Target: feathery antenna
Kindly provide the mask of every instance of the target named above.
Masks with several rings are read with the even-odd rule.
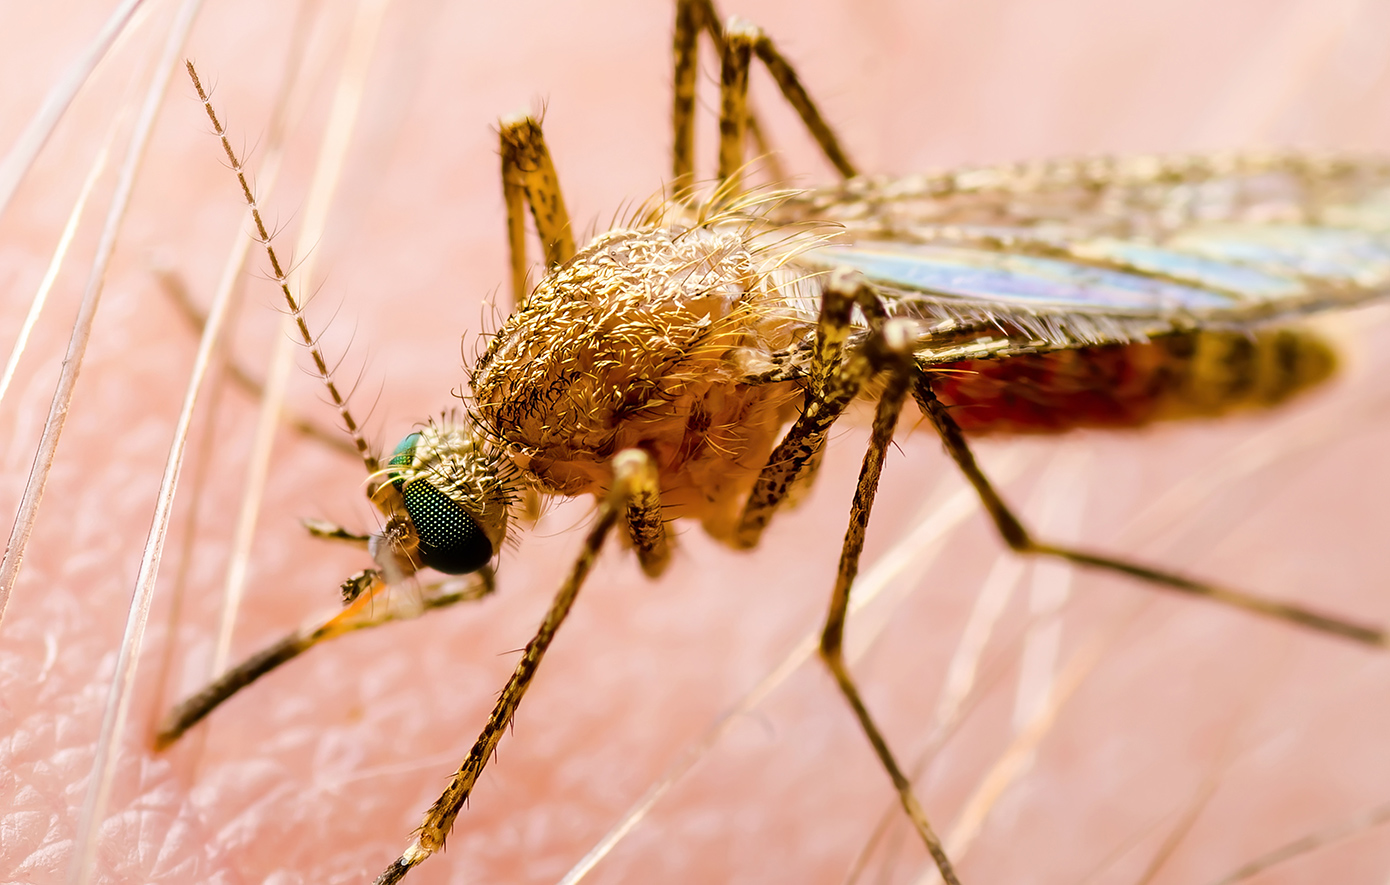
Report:
[[[223,148],[231,168],[236,176],[256,227],[256,236],[265,248],[275,280],[279,286],[304,344],[311,354],[315,368],[340,416],[369,474],[374,475],[380,471],[380,464],[351,414],[346,401],[337,388],[326,360],[308,326],[300,303],[290,288],[288,277],[279,260],[271,241],[271,236],[261,216],[255,196],[247,180],[243,166],[235,152],[191,61],[185,61],[186,69]]]

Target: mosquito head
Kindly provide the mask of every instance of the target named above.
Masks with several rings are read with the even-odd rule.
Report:
[[[508,511],[511,500],[508,463],[470,426],[447,417],[405,437],[391,455],[382,472],[387,483],[398,494],[419,543],[414,557],[420,565],[448,574],[465,574],[485,567],[500,548],[506,534]]]

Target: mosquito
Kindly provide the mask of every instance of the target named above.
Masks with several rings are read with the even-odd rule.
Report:
[[[310,832],[299,832],[297,825],[288,822],[300,820],[292,816],[295,812],[290,809],[299,807],[299,799],[293,807],[285,803],[275,806],[266,806],[276,808],[274,812],[277,821],[283,822],[283,827],[295,827],[295,838],[282,840],[286,842],[293,841],[300,851],[311,851],[310,845],[319,846],[321,851],[322,844],[317,837]],[[537,720],[547,708],[543,698],[537,697],[528,701],[529,723],[525,717],[519,725],[520,736],[524,738],[528,733],[534,735]],[[520,763],[518,754],[526,751],[518,750],[518,746],[524,746],[524,741],[513,741],[509,739],[503,743],[504,760],[510,764],[502,766],[500,770],[503,776],[507,776],[508,767],[514,771]],[[904,439],[901,444],[908,452],[925,457],[929,456],[929,450],[938,447],[932,440],[922,440],[925,434],[919,431],[913,439]],[[459,841],[465,832],[469,833],[470,837],[476,838],[479,834],[472,826],[465,829],[461,828],[460,833],[456,834],[452,843],[456,860],[465,856],[477,857],[469,847],[469,843]],[[1234,575],[1233,581],[1243,587],[1263,588],[1266,583],[1262,578],[1252,577],[1248,578],[1243,576],[1241,572],[1217,569],[1216,573],[1226,575]],[[278,845],[282,848],[289,847],[284,845],[280,845],[270,832],[264,832],[256,840],[256,850],[260,852],[259,857],[264,858],[267,851]],[[307,586],[285,578],[281,574],[277,574],[273,587],[268,586],[267,589],[274,593],[279,593],[283,590],[288,590],[296,586]],[[492,810],[495,806],[487,795],[480,794],[474,803],[475,813],[488,814],[496,814]],[[261,689],[258,697],[245,699],[248,706],[244,709],[253,709],[265,698],[266,694],[284,693],[282,689],[278,690],[272,686],[268,686]],[[602,604],[603,595],[586,591],[586,600],[581,605],[581,610],[590,612],[594,611],[595,604]],[[824,493],[826,489],[822,488],[817,491],[818,497],[814,499],[818,505],[824,501],[824,509],[842,508],[842,503],[837,503],[836,497],[825,498]],[[1022,500],[1022,494],[1018,493],[1020,500],[1012,502],[1021,507],[1021,511],[1032,520],[1035,516],[1036,508]],[[363,793],[374,792],[377,785],[369,783],[352,786],[349,791],[355,796],[359,796]],[[1123,551],[1131,549],[1130,544],[1117,538],[1112,542],[1108,537],[1104,543],[1110,549]],[[997,481],[1000,480],[1000,468],[992,462],[997,459],[989,457],[989,453],[986,453],[985,462],[990,467],[989,475]],[[557,676],[563,676],[563,665],[557,670],[556,666],[558,662],[552,654],[548,668],[548,672],[556,675],[547,678],[553,679]],[[1187,551],[1184,549],[1182,557],[1169,559],[1160,554],[1156,556],[1157,561],[1168,563],[1188,562]],[[505,583],[508,588],[517,587],[517,573],[514,569],[508,574],[504,575]],[[871,770],[865,773],[864,780],[874,786],[879,786],[879,773]],[[534,544],[544,545],[545,541],[529,537],[526,544],[521,548],[523,552],[529,553],[534,548]],[[447,695],[454,693],[463,693],[462,689],[454,688],[450,689],[442,688],[436,692],[432,689],[431,694],[443,698]],[[574,642],[578,638],[582,638],[584,631],[568,628],[566,642]],[[886,524],[882,519],[882,507],[876,509],[876,528],[872,531],[881,531]],[[788,522],[780,518],[773,523],[772,528],[774,532],[780,530],[785,534]],[[767,544],[761,545],[759,550],[749,562],[761,561],[761,557],[768,555]],[[849,747],[852,752],[845,755],[850,761],[858,755],[862,749],[857,742]],[[335,815],[335,833],[338,825],[344,824],[351,819],[351,815]],[[679,562],[670,570],[674,574],[679,569],[682,573],[689,567],[696,564]],[[695,544],[697,553],[703,553],[698,548],[698,541],[680,545],[686,548],[686,559],[691,558],[689,549],[693,543]],[[346,852],[341,856],[347,859],[341,859],[334,861],[340,865],[344,863],[351,863],[352,854]],[[350,832],[355,831],[360,832],[362,825],[360,821],[352,826],[346,828],[341,832]],[[1209,611],[1207,608],[1199,606],[1189,606],[1199,616]],[[299,675],[308,672],[315,672],[328,678],[328,674],[324,674],[324,667],[317,670],[299,670]],[[230,815],[236,814],[235,808],[219,804],[218,809],[226,809],[226,813]],[[552,108],[559,108],[569,106],[560,99],[552,103]],[[889,464],[890,477],[902,477],[901,472],[893,473],[893,464]],[[1091,536],[1083,535],[1086,539],[1097,543],[1101,543],[1099,536]],[[813,67],[808,64],[809,73],[814,75],[821,65],[817,64]],[[941,582],[943,585],[957,583],[953,578],[943,578]],[[537,84],[548,82],[544,76],[538,76],[533,78]],[[295,513],[304,513],[304,505],[297,503],[295,507]],[[486,695],[491,686],[482,686],[477,693]],[[224,724],[227,718],[243,718],[240,711],[234,711],[234,716],[223,718]],[[843,712],[838,706],[828,711],[841,716]],[[324,694],[330,697],[336,695],[336,691],[326,688]],[[649,139],[645,130],[641,135],[642,141],[655,141],[655,139]],[[228,85],[229,81],[224,73],[222,77],[224,90]],[[1206,574],[1208,569],[1204,566],[1195,570],[1200,574]],[[1283,635],[1285,631],[1265,631],[1276,636]],[[1160,438],[1169,440],[1177,438],[1170,433]],[[930,797],[925,797],[928,803],[929,809],[935,805]],[[1345,602],[1333,605],[1329,603],[1333,608],[1342,609]],[[807,597],[812,595],[816,592],[809,587],[806,592]],[[448,763],[438,762],[435,767],[441,769]],[[226,735],[229,730],[224,728],[219,728],[218,732]],[[227,752],[225,736],[221,742],[224,746],[222,752]],[[18,616],[23,613],[23,609],[17,609],[13,612]],[[850,734],[857,741],[863,740],[859,735]],[[712,597],[720,594],[710,592],[705,595]],[[1004,852],[996,853],[1001,860],[1004,856]],[[919,619],[917,623],[925,625],[927,621]],[[539,687],[543,688],[546,680],[542,679]],[[1300,586],[1298,582],[1291,582],[1290,586]],[[394,829],[389,826],[377,828],[389,830]],[[13,642],[15,637],[9,636],[6,640]],[[480,286],[476,285],[472,288],[486,288],[486,285]],[[282,828],[278,825],[271,825],[276,830]],[[1236,624],[1236,629],[1248,629]],[[451,652],[456,655],[461,654],[456,649]],[[174,757],[174,763],[179,763],[179,757]],[[1250,627],[1249,629],[1259,631],[1259,627]],[[314,801],[309,798],[304,798],[303,802]],[[345,574],[352,569],[345,569],[341,574]],[[456,378],[448,384],[458,383]],[[1155,558],[1155,554],[1146,554],[1151,558]],[[334,658],[334,654],[324,656],[328,658]],[[437,712],[435,716],[443,716],[442,712]],[[561,115],[557,113],[555,118],[562,119]],[[526,618],[530,619],[535,616],[528,614]],[[648,192],[644,189],[636,192],[643,193]],[[41,654],[34,660],[42,660]],[[350,554],[344,553],[342,557],[346,558]],[[368,662],[363,661],[363,665],[368,667]],[[1329,647],[1335,650],[1338,648],[1334,645]],[[506,758],[506,753],[510,753],[510,759]],[[433,865],[437,872],[438,863]],[[1318,549],[1323,549],[1328,545],[1323,545]],[[838,699],[830,698],[838,704]],[[100,549],[95,546],[88,549]],[[910,105],[915,106],[915,99]],[[1143,144],[1142,140],[1134,143]],[[616,622],[613,629],[618,629]],[[874,677],[867,677],[871,682]],[[303,678],[298,675],[292,678]],[[256,863],[256,860],[251,860],[250,863]],[[375,814],[367,816],[375,818]],[[222,101],[227,101],[225,95]],[[378,333],[373,329],[373,335]],[[231,107],[235,111],[235,104]],[[1013,492],[1009,498],[1013,499]],[[62,500],[56,498],[54,502]],[[200,784],[201,788],[207,784]],[[510,785],[506,788],[510,792]],[[573,183],[567,180],[568,185]],[[273,631],[275,627],[268,628]],[[434,788],[432,783],[429,788]],[[250,852],[245,856],[250,857]],[[549,549],[555,549],[554,545]],[[272,558],[269,562],[275,562]],[[1225,619],[1228,623],[1231,619]],[[242,854],[239,849],[238,855]],[[832,464],[832,475],[834,465]],[[858,587],[855,594],[859,592]],[[381,853],[379,848],[377,853]],[[451,345],[450,350],[454,349]],[[65,656],[62,660],[66,660]]]
[[[501,143],[515,309],[471,368],[468,414],[428,424],[379,460],[358,432],[271,250],[272,266],[317,367],[372,477],[368,488],[385,526],[370,537],[319,527],[320,535],[366,544],[377,564],[343,582],[344,612],[289,636],[237,666],[171,712],[156,741],[166,747],[234,693],[322,641],[401,618],[386,591],[424,569],[482,576],[475,589],[425,593],[426,608],[445,607],[491,592],[493,559],[533,495],[597,495],[599,507],[581,551],[469,755],[404,852],[376,881],[394,882],[439,850],[511,720],[610,532],[620,531],[653,578],[669,565],[668,521],[694,518],[715,538],[738,548],[753,548],[777,511],[800,494],[815,476],[828,432],[852,401],[868,394],[878,403],[819,649],[943,879],[958,882],[953,864],[867,706],[842,654],[845,619],[883,462],[909,396],[975,490],[1004,541],[1018,553],[1056,557],[1380,649],[1387,641],[1381,629],[1109,555],[1037,539],[1003,499],[975,460],[966,435],[1135,426],[1276,405],[1329,377],[1337,360],[1326,342],[1285,324],[1311,313],[1368,303],[1390,287],[1390,257],[1378,203],[1390,190],[1390,167],[1377,160],[1293,154],[1089,159],[979,168],[901,179],[862,178],[772,39],[737,18],[724,25],[709,2],[681,0],[676,17],[673,189],[671,199],[578,250],[541,126],[529,116],[502,122]],[[748,76],[755,59],[763,64],[847,185],[817,191],[767,195],[741,187],[749,129]],[[695,59],[699,35],[708,34],[722,60],[718,186],[705,201],[692,199]],[[530,207],[548,273],[532,290],[526,284],[524,210]],[[242,170],[202,86],[197,88],[236,172]]]

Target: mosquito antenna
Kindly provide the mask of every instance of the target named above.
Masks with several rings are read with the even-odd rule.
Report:
[[[244,168],[231,144],[191,61],[186,61],[186,68],[239,184],[255,225],[257,238],[265,248],[275,280],[279,286],[303,343],[312,357],[315,369],[367,469],[368,473],[374,475],[380,471],[380,464],[348,408],[347,401],[338,390],[329,367],[316,338],[310,331],[300,303],[292,291],[288,281],[288,274],[282,267],[271,241],[271,236],[261,216],[254,193],[247,180]]]

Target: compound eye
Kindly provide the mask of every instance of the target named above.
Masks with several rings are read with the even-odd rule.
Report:
[[[457,575],[473,572],[487,564],[493,556],[492,544],[477,524],[459,504],[424,479],[414,479],[400,489],[419,538],[419,552],[422,564],[446,574]]]
[[[492,544],[477,523],[460,504],[430,482],[428,476],[417,476],[408,481],[398,475],[392,482],[403,497],[406,510],[412,521],[419,539],[419,553],[422,565],[450,575],[458,575],[477,571],[490,561],[494,552]],[[397,447],[390,462],[391,466],[404,466],[411,462],[420,434],[411,434]]]

